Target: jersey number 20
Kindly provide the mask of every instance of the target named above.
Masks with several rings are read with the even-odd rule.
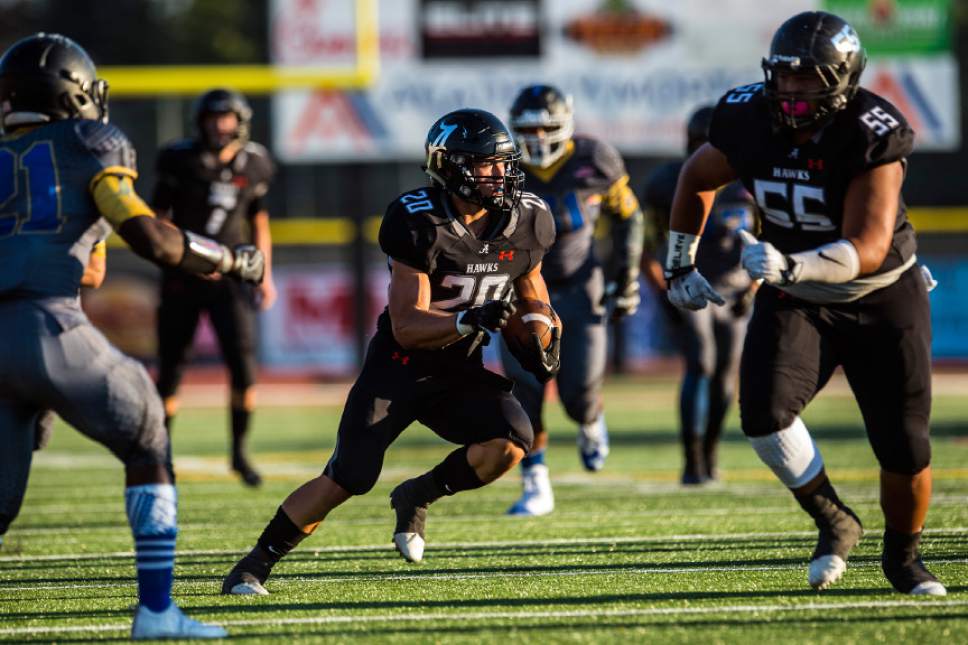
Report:
[[[59,230],[63,220],[60,211],[60,188],[54,161],[53,146],[49,140],[32,144],[25,152],[19,154],[8,148],[0,148],[0,238],[17,233],[53,233]]]

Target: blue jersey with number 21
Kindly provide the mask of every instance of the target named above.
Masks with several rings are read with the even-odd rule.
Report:
[[[18,298],[75,297],[94,244],[105,237],[111,227],[103,220],[92,196],[94,182],[107,173],[136,176],[133,150],[121,131],[114,126],[94,121],[70,119],[13,131],[0,137],[0,299]]]

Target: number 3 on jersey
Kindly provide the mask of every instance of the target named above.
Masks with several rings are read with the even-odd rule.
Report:
[[[60,191],[51,142],[43,141],[32,145],[20,155],[8,148],[0,148],[0,237],[23,233],[53,233],[60,229],[63,219],[60,210]]]

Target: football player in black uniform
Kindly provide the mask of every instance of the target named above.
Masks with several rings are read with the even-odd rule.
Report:
[[[642,200],[646,215],[646,243],[642,258],[643,275],[660,299],[661,307],[683,355],[685,366],[679,399],[680,433],[684,456],[684,465],[681,481],[684,485],[694,485],[718,479],[717,459],[718,447],[725,417],[734,394],[733,383],[748,318],[754,283],[740,265],[742,242],[738,231],[754,227],[756,207],[752,197],[738,180],[717,191],[697,254],[696,265],[717,292],[727,300],[727,306],[691,311],[679,310],[666,300],[667,287],[659,258],[665,257],[673,195],[684,160],[662,164],[650,176],[645,187]],[[705,106],[693,112],[687,123],[687,154],[691,154],[707,141],[713,106]]]
[[[211,237],[226,245],[254,244],[266,258],[265,280],[254,288],[234,280],[210,280],[166,270],[163,276],[157,322],[159,365],[157,388],[164,401],[167,427],[171,429],[172,419],[178,410],[177,391],[202,311],[207,312],[218,339],[223,358],[230,372],[231,466],[248,486],[258,486],[262,480],[247,458],[245,444],[255,397],[256,306],[267,309],[277,297],[271,270],[271,242],[268,213],[263,202],[275,167],[264,147],[248,140],[252,110],[242,94],[226,89],[212,89],[198,98],[193,109],[197,137],[174,142],[161,151],[157,164],[159,177],[151,203],[161,217],[170,218],[178,227]]]
[[[557,392],[567,414],[578,426],[577,440],[580,459],[587,471],[601,470],[609,451],[601,392],[607,357],[607,316],[617,319],[635,312],[639,304],[639,262],[642,246],[642,215],[621,156],[613,147],[597,139],[575,134],[572,98],[550,85],[532,85],[522,89],[511,106],[509,123],[521,149],[526,188],[547,201],[554,216],[557,233],[556,241],[543,262],[542,274],[550,292],[551,302],[568,333],[562,344],[562,358],[567,367],[556,379]],[[548,440],[542,419],[545,386],[520,366],[502,342],[502,360],[506,373],[516,382],[515,394],[528,414],[535,432],[534,448],[522,462],[523,494],[507,511],[515,515],[545,515],[554,509],[554,499],[544,455]],[[611,232],[611,252],[604,268],[596,255],[594,233],[599,216],[606,216]]]
[[[819,538],[809,565],[808,580],[813,588],[824,589],[842,577],[848,553],[863,535],[860,520],[839,498],[825,472],[823,460],[799,414],[840,364],[862,411],[869,440],[881,467],[881,506],[886,520],[881,566],[889,582],[901,593],[943,595],[947,590],[924,566],[918,550],[931,493],[929,422],[931,397],[930,320],[926,281],[915,262],[915,237],[900,192],[914,134],[901,113],[885,99],[858,87],[866,57],[856,32],[840,18],[825,12],[805,12],[792,17],[777,30],[764,63],[765,82],[736,88],[722,98],[713,117],[709,141],[687,160],[674,200],[667,268],[670,301],[691,310],[724,302],[695,268],[695,251],[714,189],[737,178],[753,193],[764,214],[759,242],[751,234],[741,260],[751,277],[766,282],[757,295],[741,361],[740,402],[743,429],[761,459],[791,491],[819,528]]]
[[[379,319],[360,375],[350,392],[339,427],[336,448],[323,473],[290,494],[260,536],[256,547],[234,567],[223,582],[223,594],[267,594],[263,585],[274,565],[317,527],[330,511],[353,496],[367,493],[378,480],[387,447],[412,423],[418,420],[446,440],[462,445],[431,470],[396,487],[389,496],[396,516],[393,544],[407,561],[421,562],[424,549],[424,529],[428,506],[441,497],[487,485],[518,463],[532,446],[533,434],[527,415],[511,393],[512,382],[483,368],[481,346],[488,333],[502,329],[514,309],[509,299],[512,288],[518,297],[549,301],[547,289],[541,275],[542,257],[554,241],[554,222],[545,202],[521,189],[523,175],[517,166],[520,154],[507,128],[492,113],[466,108],[446,115],[433,124],[426,141],[426,168],[432,185],[406,192],[388,206],[378,238],[388,257],[391,275],[388,306]],[[549,348],[518,356],[539,379],[546,382],[558,372],[560,335],[555,329]]]

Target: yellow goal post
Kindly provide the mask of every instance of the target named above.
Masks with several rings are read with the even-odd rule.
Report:
[[[227,86],[248,94],[267,94],[286,89],[360,89],[373,85],[379,70],[379,45],[378,0],[353,0],[356,46],[355,67],[318,67],[257,65],[191,65],[169,66],[106,66],[99,69],[99,75],[109,82],[111,97],[135,97],[187,95],[197,94],[216,86]]]

